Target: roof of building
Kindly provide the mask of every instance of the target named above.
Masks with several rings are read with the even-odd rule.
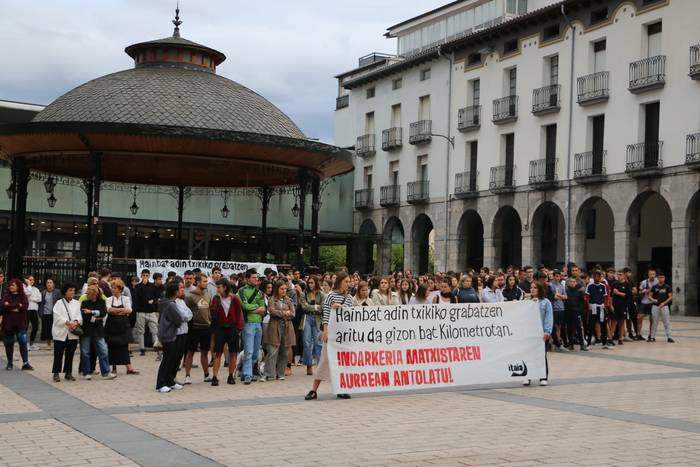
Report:
[[[125,70],[92,80],[72,90],[55,100],[34,118],[33,122],[103,122],[174,126],[255,133],[295,138],[305,138],[300,129],[279,109],[263,97],[242,85],[219,75],[186,68],[167,65],[156,65]]]
[[[126,53],[133,58],[140,49],[156,45],[169,46],[175,46],[179,48],[184,48],[188,49],[205,51],[213,55],[217,58],[217,65],[224,61],[226,58],[223,53],[211,48],[186,39],[179,36],[171,36],[165,38],[133,44],[125,48]]]
[[[449,8],[460,3],[463,3],[469,0],[457,0],[436,8],[400,22],[391,26],[386,29],[389,31],[396,28],[415,21],[422,18],[426,17],[441,11]],[[384,35],[389,35],[389,32],[388,32]]]

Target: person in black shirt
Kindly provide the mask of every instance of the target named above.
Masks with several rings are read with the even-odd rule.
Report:
[[[671,338],[670,327],[670,307],[673,295],[671,286],[666,283],[664,273],[658,273],[658,284],[652,287],[651,291],[652,313],[652,321],[650,339],[651,342],[655,342],[655,338],[660,317],[663,321],[666,335],[668,343],[676,342]]]
[[[618,345],[623,345],[623,338],[626,338],[626,324],[628,317],[628,303],[631,298],[631,285],[627,280],[626,275],[623,271],[619,271],[618,280],[614,280],[611,284],[612,305],[613,313],[611,319],[611,324],[614,338],[616,333],[618,340]]]
[[[568,333],[569,350],[573,350],[575,341],[579,343],[582,351],[589,351],[588,346],[583,332],[582,317],[582,313],[585,307],[584,292],[578,287],[577,279],[573,277],[569,277],[566,282],[566,295],[567,299],[564,301],[565,307],[565,315],[566,329]]]
[[[141,282],[134,288],[133,307],[136,314],[136,321],[134,331],[135,337],[138,344],[141,356],[145,356],[145,344],[144,339],[146,327],[148,327],[154,342],[154,347],[159,347],[159,343],[157,337],[157,332],[158,322],[156,313],[158,297],[154,283],[150,282],[150,272],[147,268],[141,271]]]

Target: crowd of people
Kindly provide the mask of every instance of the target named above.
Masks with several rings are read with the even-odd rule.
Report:
[[[14,343],[18,343],[23,370],[32,371],[28,352],[40,350],[39,341],[53,351],[53,382],[74,381],[73,364],[75,353],[79,349],[78,375],[87,380],[98,374],[105,380],[116,379],[119,366],[125,366],[127,376],[140,374],[131,362],[136,350],[142,357],[151,346],[159,363],[155,390],[163,394],[193,383],[192,368],[201,367],[204,382],[218,387],[221,367],[227,368],[226,384],[283,380],[292,374],[295,366],[306,366],[306,374],[316,376],[306,399],[316,399],[320,382],[330,378],[325,344],[328,339],[328,320],[333,307],[456,303],[474,303],[531,300],[538,301],[546,350],[566,352],[598,345],[607,350],[631,341],[655,342],[659,321],[663,322],[667,343],[674,343],[670,329],[670,307],[674,293],[663,272],[650,268],[641,282],[633,281],[632,270],[595,267],[587,272],[572,263],[560,270],[537,267],[469,270],[461,273],[434,273],[416,276],[410,271],[393,273],[388,276],[351,274],[343,267],[338,273],[302,274],[295,269],[282,273],[269,269],[224,277],[220,269],[185,271],[181,278],[172,272],[165,276],[145,269],[124,283],[120,275],[106,269],[89,274],[83,286],[68,282],[59,285],[50,277],[38,288],[32,275],[8,281],[0,271],[0,323],[7,359],[7,370],[14,370]],[[193,359],[200,352],[199,365]],[[185,377],[176,379],[182,369]]]

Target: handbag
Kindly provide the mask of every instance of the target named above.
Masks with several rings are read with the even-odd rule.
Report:
[[[84,331],[81,325],[79,323],[75,328],[74,330],[70,331],[73,334],[79,337],[83,336],[84,335]],[[70,322],[70,313],[66,303],[66,299],[62,299],[62,301],[66,310],[68,319]]]

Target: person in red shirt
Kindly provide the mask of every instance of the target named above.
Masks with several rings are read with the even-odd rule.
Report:
[[[229,374],[227,384],[235,384],[234,372],[236,368],[237,355],[239,351],[240,333],[243,329],[245,324],[241,300],[238,295],[233,293],[232,287],[226,278],[222,278],[216,281],[217,294],[211,300],[210,307],[214,337],[214,353],[213,376],[210,385],[219,386],[218,374],[221,364],[221,357],[224,351],[224,347],[228,347],[230,365],[228,366]]]

